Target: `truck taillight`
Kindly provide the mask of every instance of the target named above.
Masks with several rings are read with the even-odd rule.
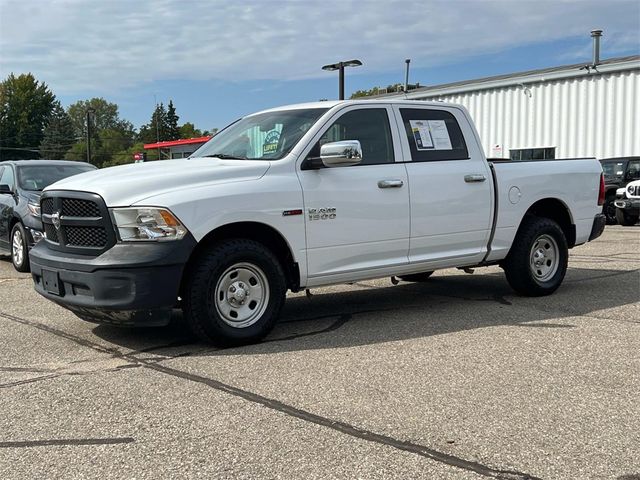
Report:
[[[605,188],[604,175],[605,174],[601,173],[600,180],[600,184],[598,200],[598,205],[600,206],[604,205],[605,201]]]

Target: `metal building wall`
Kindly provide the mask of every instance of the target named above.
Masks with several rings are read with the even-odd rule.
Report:
[[[556,147],[556,158],[593,157],[601,158],[640,155],[640,69],[595,74],[587,74],[577,77],[446,95],[433,96],[425,94],[424,99],[445,101],[464,105],[470,112],[475,121],[487,156],[509,158],[509,149],[549,147]],[[495,148],[496,144],[502,147],[501,155]]]

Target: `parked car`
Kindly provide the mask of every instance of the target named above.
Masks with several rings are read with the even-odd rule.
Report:
[[[608,224],[614,224],[617,222],[615,202],[616,198],[616,191],[622,187],[626,187],[629,182],[640,179],[640,157],[622,157],[616,158],[600,159],[602,165],[605,179],[605,204],[602,211],[606,215]]]
[[[43,237],[43,228],[40,216],[40,197],[44,188],[57,181],[76,174],[96,169],[88,163],[67,161],[39,160],[0,161],[0,253],[9,254],[16,270],[23,272],[29,272],[28,250]]]
[[[640,219],[640,180],[629,183],[626,187],[617,190],[615,203],[617,220],[620,225],[627,226],[635,225]]]
[[[560,285],[567,269],[568,249],[599,237],[604,229],[604,182],[601,165],[596,159],[487,162],[470,116],[464,107],[437,102],[358,100],[317,103],[282,107],[247,116],[226,128],[186,159],[121,166],[69,178],[46,189],[40,203],[47,237],[31,251],[32,273],[36,291],[88,321],[124,325],[163,325],[169,321],[173,307],[182,307],[191,329],[208,342],[237,345],[257,341],[267,334],[277,319],[287,291],[395,275],[407,281],[424,281],[435,269],[501,265],[511,286],[522,295],[537,296],[552,294]],[[72,218],[63,214],[69,201],[78,207]]]

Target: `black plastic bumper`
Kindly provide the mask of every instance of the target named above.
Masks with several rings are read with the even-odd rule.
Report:
[[[591,241],[601,236],[604,230],[606,223],[606,216],[603,214],[597,214],[594,219],[589,241]]]
[[[46,240],[38,243],[30,252],[31,271],[36,291],[45,297],[72,311],[82,318],[89,321],[127,326],[151,326],[164,325],[169,322],[172,309],[176,306],[183,270],[197,242],[190,235],[181,240],[173,242],[160,242],[120,243],[97,257],[59,252],[48,248]]]

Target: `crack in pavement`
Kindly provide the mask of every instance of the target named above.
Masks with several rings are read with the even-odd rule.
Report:
[[[197,375],[163,365],[159,362],[153,362],[136,358],[132,354],[139,355],[138,351],[126,354],[115,348],[109,348],[86,339],[40,323],[0,312],[0,316],[13,321],[36,328],[100,352],[122,359],[128,359],[133,365],[142,366],[154,371],[211,387],[217,390],[301,420],[328,428],[361,440],[372,442],[415,454],[447,465],[474,472],[486,477],[504,480],[540,480],[539,478],[520,471],[496,468],[439,451],[426,446],[402,440],[351,425],[347,423],[318,415],[282,402],[210,378]],[[351,319],[351,314],[344,314],[335,322],[321,332],[335,330]],[[22,442],[3,442],[0,446],[11,444],[15,445]],[[280,341],[284,339],[275,339],[271,341]]]
[[[98,438],[76,439],[55,439],[43,440],[21,441],[16,441],[0,442],[0,448],[16,448],[33,447],[46,446],[69,445],[77,446],[82,445],[97,445],[120,444],[132,443],[136,440],[131,437],[118,437],[114,438]]]

